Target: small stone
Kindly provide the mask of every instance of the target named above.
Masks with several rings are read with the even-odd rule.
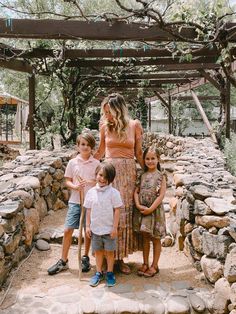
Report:
[[[51,234],[50,233],[45,231],[46,232],[41,232],[43,233],[39,234],[38,239],[40,239],[44,240],[48,242],[50,242],[51,236]]]
[[[200,297],[195,294],[190,294],[189,297],[189,301],[193,309],[198,313],[202,313],[204,312],[206,308],[205,303]]]
[[[186,298],[181,296],[172,296],[168,299],[167,304],[167,313],[170,314],[189,314],[190,312],[190,306]]]
[[[236,282],[236,249],[233,249],[227,254],[224,267],[224,275],[230,283]]]
[[[223,215],[229,212],[233,206],[234,205],[230,205],[230,203],[223,199],[211,197],[205,199],[205,203],[210,207],[210,209],[218,215]]]
[[[23,209],[23,202],[21,201],[13,201],[9,200],[5,202],[2,202],[0,205],[0,216],[7,219],[12,218],[21,210]]]
[[[223,274],[223,266],[217,259],[211,258],[208,257],[204,255],[201,259],[201,266],[205,276],[211,283],[215,283]]]
[[[161,242],[163,247],[168,247],[173,245],[174,243],[174,242],[171,236],[167,235],[168,236],[165,236],[164,240]]]
[[[50,246],[47,241],[40,239],[38,240],[37,240],[35,245],[38,250],[42,251],[46,251],[50,249]]]

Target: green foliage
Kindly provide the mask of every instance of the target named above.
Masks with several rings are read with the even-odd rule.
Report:
[[[100,107],[95,107],[97,108],[89,108],[86,113],[86,118],[88,121],[87,125],[86,126],[90,129],[98,130],[99,128],[100,112]]]
[[[173,134],[178,136],[182,136],[184,131],[190,124],[192,120],[192,117],[190,112],[189,111],[187,115],[186,107],[186,103],[178,100],[175,100],[172,104],[172,114],[174,118],[173,121]]]
[[[235,176],[236,174],[236,134],[234,133],[232,133],[231,138],[231,140],[226,139],[225,141],[224,152],[226,158],[226,162],[230,172]]]

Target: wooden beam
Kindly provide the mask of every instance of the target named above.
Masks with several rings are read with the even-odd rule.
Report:
[[[160,95],[164,98],[175,95],[179,94],[183,92],[185,92],[203,85],[206,84],[206,79],[204,78],[200,78],[202,79],[192,81],[191,83],[188,83],[184,85],[168,90],[169,91]],[[155,101],[158,100],[158,97],[156,96],[154,96],[148,99],[151,101]]]
[[[113,41],[116,40],[151,41],[161,41],[180,40],[171,35],[169,31],[162,30],[159,26],[154,26],[146,27],[142,24],[134,23],[129,23],[118,21],[111,22],[99,21],[60,20],[56,19],[11,19],[10,23],[6,23],[6,18],[0,18],[0,37],[6,38],[51,39],[71,39],[75,40],[77,39],[100,40],[109,40]],[[180,27],[178,28],[173,26],[168,28],[174,30],[176,34],[178,34],[188,39],[194,39],[198,37],[198,34],[193,27]],[[231,34],[228,30],[228,42],[235,42],[236,38],[236,34]],[[232,29],[235,27],[236,23],[227,23],[225,29]]]
[[[155,92],[155,94],[157,97],[164,105],[168,110],[169,112],[169,103],[157,92]]]
[[[172,73],[173,72],[167,73],[147,73],[143,72],[141,73],[133,73],[122,75],[119,77],[122,79],[164,79],[175,79],[173,78],[181,79],[179,78],[186,79],[198,78],[202,77],[200,73],[196,72],[188,73],[184,72]]]
[[[220,101],[220,96],[205,96],[197,95],[197,96],[200,101],[204,100],[202,101],[209,100],[216,100]],[[193,101],[193,100],[192,96],[182,96],[178,95],[180,96],[176,95],[178,96],[172,96],[172,99],[176,99],[182,101]]]
[[[211,126],[209,121],[201,104],[197,96],[193,90],[191,90],[191,93],[198,110],[208,130],[212,139],[216,144],[217,142],[217,140],[214,132],[212,127]]]
[[[76,40],[80,39],[97,40],[110,40],[112,41],[117,40],[166,41],[172,40],[175,38],[169,32],[163,31],[160,27],[156,26],[145,27],[141,24],[135,23],[129,23],[116,21],[111,23],[110,22],[100,21],[95,22],[91,21],[65,20],[47,19],[11,19],[10,25],[6,25],[6,19],[0,18],[0,37],[5,38],[52,39],[71,39]],[[186,27],[182,27],[179,32],[182,36],[193,39],[197,37],[197,32],[195,32],[194,28]]]
[[[220,91],[222,90],[222,88],[220,84],[207,72],[205,70],[201,69],[200,71],[199,69],[200,74],[208,80],[214,87]]]
[[[93,60],[95,59],[87,60],[78,60],[68,61],[66,64],[67,67],[101,67],[122,66],[126,66],[130,65],[134,66],[143,65],[174,65],[172,64],[181,65],[192,65],[215,64],[217,58],[213,57],[197,57],[196,59],[192,59],[191,62],[181,62],[181,58],[152,58],[140,60],[139,59],[123,61],[104,59]]]
[[[176,78],[177,80],[180,79],[185,79],[185,80],[189,79],[200,78],[201,74],[198,72],[181,72],[183,71],[176,73],[171,72],[167,73],[161,73],[157,72],[155,73],[143,72],[139,73],[121,74],[118,76],[120,80],[138,80],[143,79],[147,80],[156,79],[170,79],[172,80]],[[112,76],[107,76],[96,74],[81,74],[82,79],[83,78],[92,79],[104,79],[108,80],[112,79]]]
[[[140,89],[138,88],[148,89],[152,89],[157,90],[162,93],[164,91],[159,84],[154,84],[140,85],[140,83],[118,83],[120,84],[113,83],[107,84],[103,83],[101,84],[100,82],[99,86],[102,88],[113,88],[122,89],[129,88],[133,88]]]
[[[29,78],[29,116],[28,120],[29,124],[29,134],[30,140],[29,138],[30,145],[30,149],[35,149],[36,145],[35,137],[34,124],[35,105],[35,76],[33,73]]]
[[[152,127],[151,118],[151,103],[149,102],[147,103],[148,107],[148,131],[151,132],[151,125]]]
[[[119,67],[138,66],[155,65],[155,63],[159,63],[158,62],[154,62],[150,60],[138,60],[135,62],[123,62],[117,63],[113,62],[110,60],[92,60],[89,62],[85,62],[88,60],[85,60],[79,64],[77,63],[70,64],[70,66],[79,67],[93,68],[110,67]],[[190,70],[209,69],[219,69],[220,65],[213,63],[183,63],[181,64],[177,63],[175,64],[164,64],[156,65],[155,72],[156,71],[186,71]]]
[[[230,89],[231,85],[229,80],[227,78],[226,81],[226,107],[225,105],[226,113],[225,111],[226,119],[226,138],[230,139],[230,106],[231,108],[230,101]]]
[[[169,134],[172,134],[172,100],[170,95],[169,94],[168,101],[169,106],[168,115],[168,122]]]
[[[7,57],[11,57],[32,58],[49,58],[60,57],[64,59],[72,59],[70,60],[81,58],[116,58],[139,57],[172,57],[172,52],[167,49],[148,48],[138,49],[123,48],[105,49],[74,49],[56,50],[39,48],[35,48],[28,50],[17,49],[0,43],[0,55]],[[219,57],[219,52],[215,49],[209,49],[204,47],[201,49],[197,49],[192,51],[191,53],[193,57],[200,56],[212,56]],[[230,51],[232,55],[236,55],[236,48],[232,48]],[[180,57],[182,53],[178,52],[175,55],[175,57]]]
[[[152,84],[161,86],[163,84],[178,84],[189,83],[190,81],[190,79],[180,78],[170,78],[168,79],[149,79],[147,83],[147,84],[152,85]],[[145,78],[140,77],[139,79],[134,79],[118,80],[114,83],[111,79],[107,80],[101,81],[100,86],[106,85],[104,86],[114,85],[134,83],[139,84],[137,83],[141,84],[144,83],[143,80],[147,80],[147,78],[143,77]]]
[[[0,60],[0,67],[2,67],[11,70],[22,72],[29,73],[33,73],[33,69],[32,66],[27,63],[27,62],[19,60],[11,60],[7,61],[3,60]]]

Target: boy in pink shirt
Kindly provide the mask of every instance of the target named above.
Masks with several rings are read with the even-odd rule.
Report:
[[[79,154],[74,158],[70,160],[66,168],[65,173],[66,186],[70,189],[71,193],[68,205],[68,210],[65,222],[64,236],[63,239],[62,253],[61,257],[55,265],[51,266],[48,270],[48,275],[53,275],[58,273],[61,271],[68,269],[68,254],[74,229],[79,228],[80,217],[81,211],[80,192],[83,188],[85,196],[89,189],[95,185],[95,171],[100,162],[92,156],[92,151],[95,146],[95,138],[89,133],[83,133],[77,137],[77,146],[79,150]],[[82,259],[82,271],[87,273],[90,269],[90,265],[88,255],[91,241],[86,235],[85,240],[85,253]]]

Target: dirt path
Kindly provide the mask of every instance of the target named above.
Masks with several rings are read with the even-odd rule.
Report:
[[[51,249],[48,251],[40,251],[33,249],[31,256],[26,260],[20,268],[14,275],[11,287],[1,307],[3,309],[9,309],[17,302],[19,294],[23,291],[33,291],[36,289],[46,295],[52,289],[63,286],[70,286],[77,290],[88,289],[88,282],[95,269],[95,259],[91,256],[92,270],[88,273],[83,275],[80,283],[78,277],[77,245],[72,245],[69,255],[69,270],[58,274],[54,276],[48,276],[47,272],[47,268],[56,262],[60,258],[61,248],[61,244],[51,244]],[[142,263],[142,252],[137,252],[129,256],[126,260],[132,268],[132,274],[128,275],[117,274],[117,281],[118,285],[132,284],[136,291],[142,291],[145,285],[158,285],[162,284],[182,289],[184,287],[189,289],[196,288],[211,290],[211,287],[205,282],[200,279],[201,275],[191,264],[185,255],[175,246],[171,247],[163,248],[159,265],[160,269],[160,273],[156,276],[152,278],[137,277],[136,272],[137,266]],[[51,228],[62,229],[66,212],[64,209],[47,216],[41,224],[40,231]],[[0,297],[3,297],[4,292],[3,290]]]

